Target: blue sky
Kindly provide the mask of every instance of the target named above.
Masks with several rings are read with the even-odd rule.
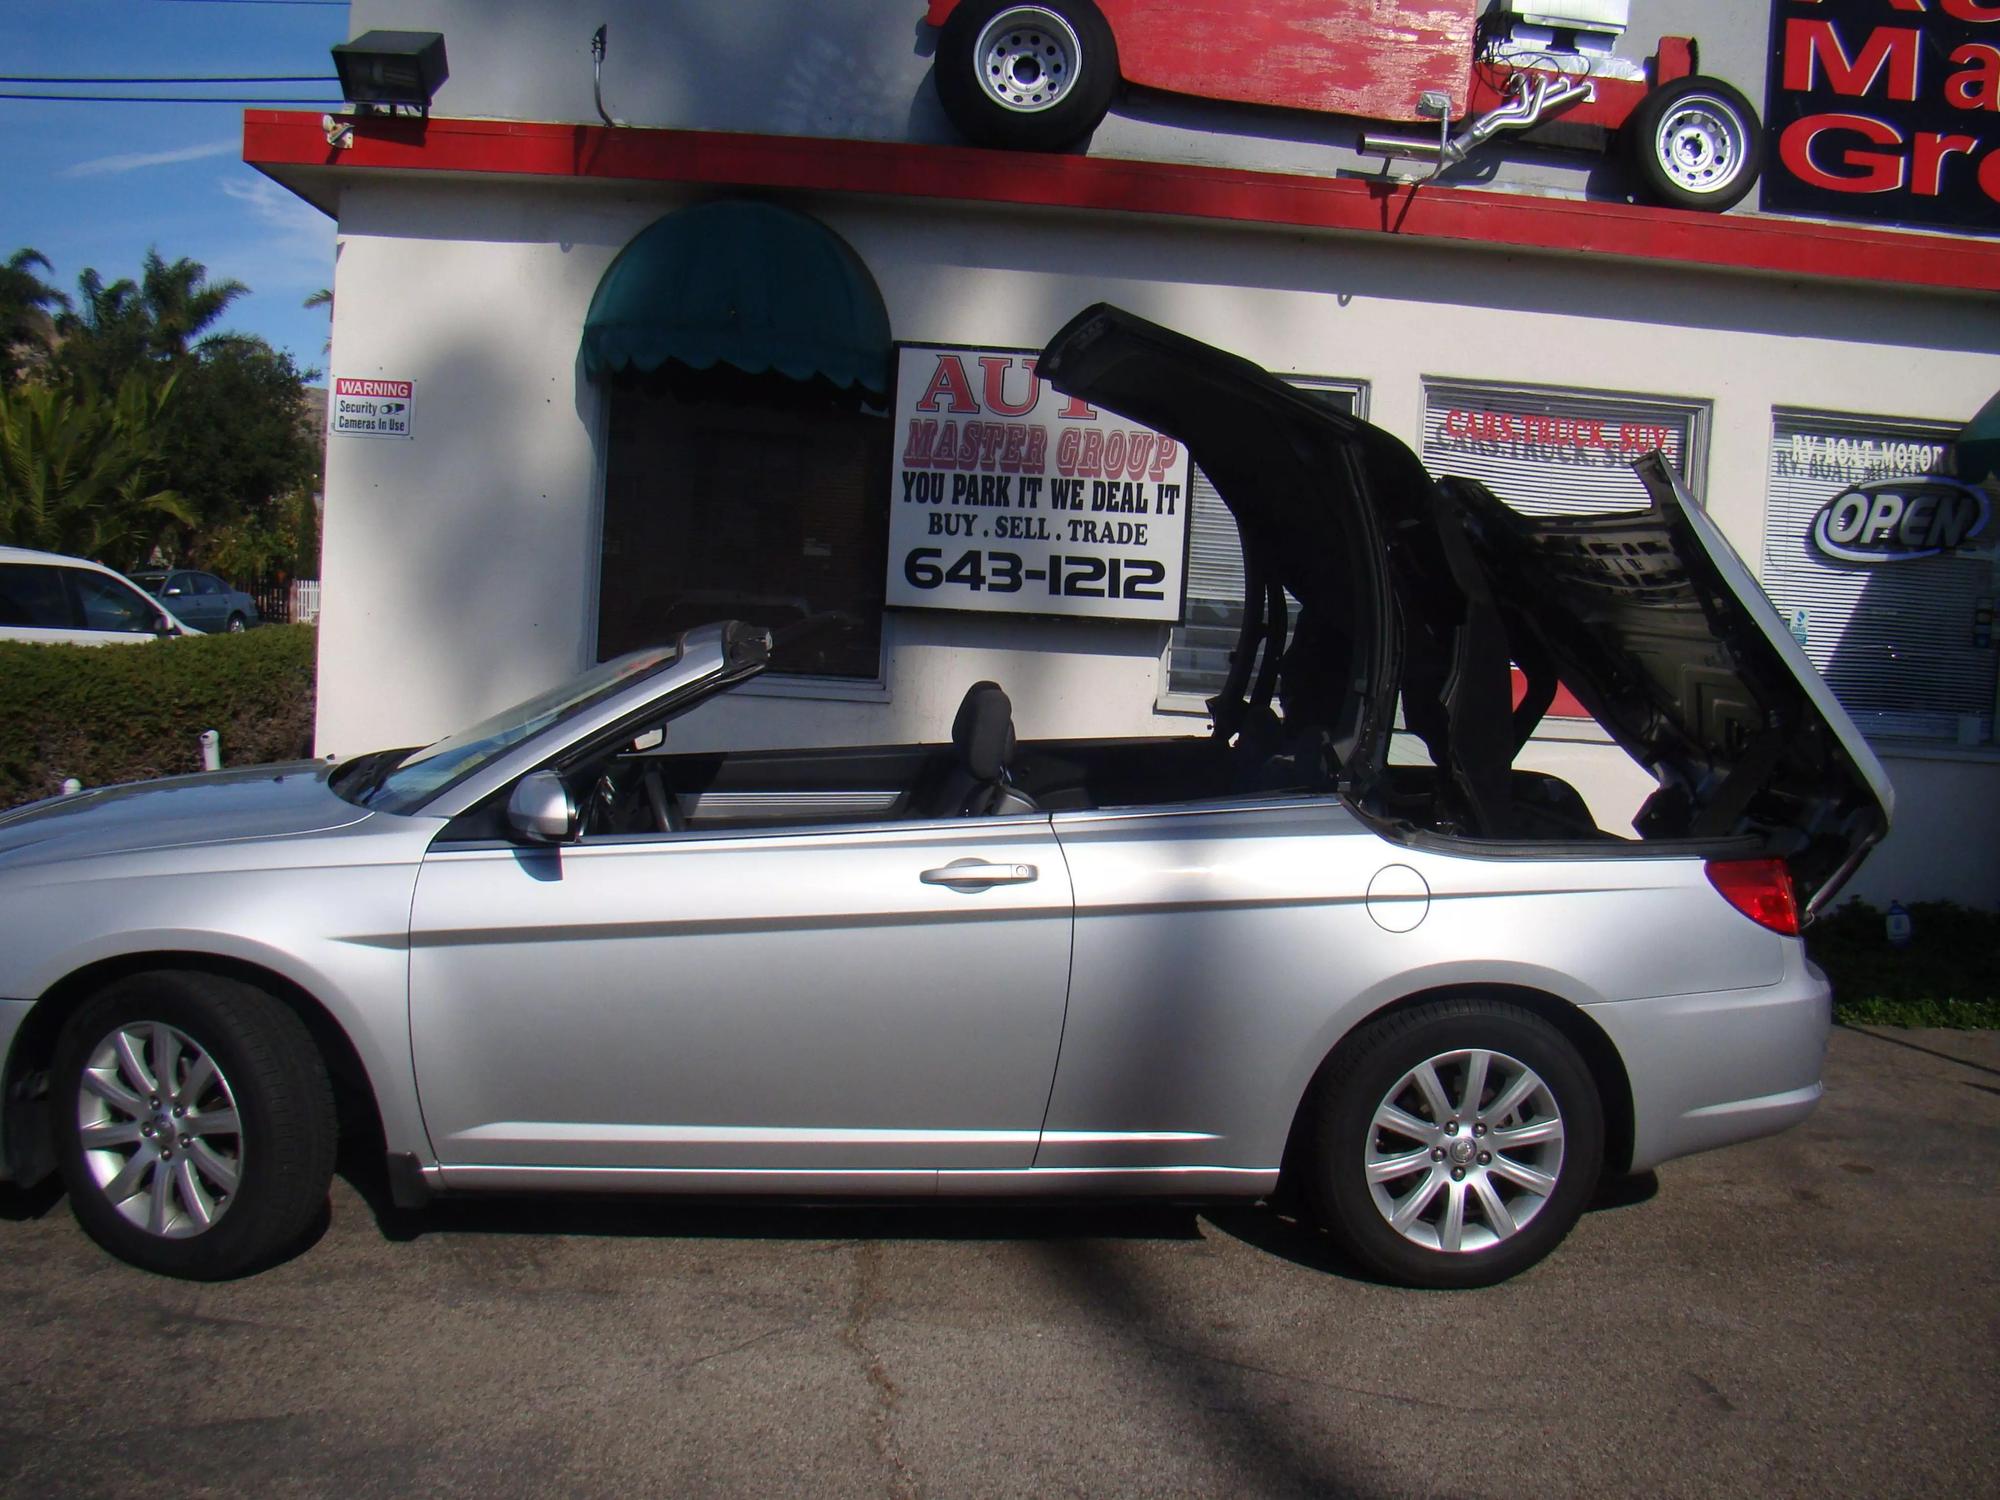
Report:
[[[25,245],[42,251],[55,267],[43,277],[72,292],[78,272],[93,266],[108,280],[137,275],[147,248],[204,263],[212,279],[236,278],[252,288],[225,316],[224,326],[263,337],[307,367],[324,367],[327,316],[299,306],[308,293],[332,283],[333,222],[241,162],[242,104],[55,103],[0,99],[0,260]],[[281,0],[0,0],[0,75],[82,75],[331,74],[330,46],[347,38],[348,5]],[[0,92],[207,93],[306,100],[337,97],[335,84],[165,86],[31,85],[0,81]]]

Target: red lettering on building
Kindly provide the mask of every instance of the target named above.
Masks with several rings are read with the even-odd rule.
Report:
[[[2000,47],[1969,43],[1956,48],[1950,55],[1950,62],[1968,65],[1948,78],[1944,86],[1945,99],[1955,109],[2000,112]]]
[[[1878,27],[1871,32],[1858,57],[1850,59],[1831,21],[1795,17],[1788,19],[1784,51],[1783,88],[1804,93],[1816,88],[1816,67],[1823,68],[1833,92],[1848,97],[1863,97],[1874,90],[1886,67],[1889,75],[1888,98],[1913,103],[1917,97],[1921,33],[1914,28]]]
[[[1845,193],[1876,193],[1897,191],[1905,185],[1907,165],[1903,157],[1849,146],[1841,152],[1840,160],[1855,171],[1844,175],[1824,168],[1816,158],[1821,139],[1836,132],[1850,132],[1877,146],[1904,146],[1903,134],[1892,125],[1866,117],[1839,112],[1804,117],[1786,128],[1780,138],[1780,156],[1793,175],[1814,186]]]
[[[933,412],[940,411],[940,399],[949,396],[949,403],[942,408],[956,414],[977,414],[980,409],[973,395],[970,382],[962,361],[956,354],[941,354],[932,376],[915,407],[917,411]]]
[[[983,373],[983,392],[986,410],[990,413],[1006,416],[1023,416],[1033,411],[1041,396],[1041,383],[1035,372],[1034,358],[1030,357],[1022,360],[1027,372],[1027,391],[1025,401],[1009,402],[1005,394],[1006,377],[1016,361],[1010,356],[981,356],[978,361]]]
[[[1942,136],[1932,132],[1921,132],[1915,139],[1911,177],[1912,192],[1920,196],[1940,196],[1942,192],[1943,164],[1952,155],[1974,155],[1980,147],[1979,138],[1967,135]]]

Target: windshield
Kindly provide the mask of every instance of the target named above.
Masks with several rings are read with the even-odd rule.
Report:
[[[639,650],[607,661],[582,675],[488,718],[459,733],[418,750],[386,757],[355,784],[345,785],[336,777],[335,789],[348,800],[376,810],[406,813],[489,763],[514,746],[630,685],[634,680],[657,672],[680,659],[678,645]]]

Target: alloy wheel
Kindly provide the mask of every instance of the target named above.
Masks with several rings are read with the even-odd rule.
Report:
[[[1395,1232],[1415,1245],[1450,1253],[1479,1251],[1514,1237],[1539,1214],[1557,1188],[1564,1155],[1564,1123],[1553,1091],[1533,1069],[1505,1053],[1480,1048],[1438,1053],[1403,1074],[1375,1110],[1364,1153],[1366,1179],[1374,1205]]]
[[[184,1240],[209,1230],[233,1204],[243,1172],[244,1146],[234,1092],[215,1060],[185,1032],[155,1020],[120,1025],[93,1046],[79,1082],[76,1101],[78,1136],[86,1168],[105,1200],[129,1222],[152,1236]]]

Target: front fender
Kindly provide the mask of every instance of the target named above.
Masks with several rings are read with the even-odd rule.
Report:
[[[409,1035],[408,914],[418,866],[415,860],[291,863],[279,870],[250,864],[195,873],[169,868],[182,850],[119,857],[113,874],[104,860],[50,868],[39,883],[10,882],[4,894],[5,940],[0,949],[0,996],[47,1003],[78,975],[107,962],[209,957],[266,970],[310,995],[347,1037],[366,1073],[390,1149],[431,1155],[418,1106]]]

